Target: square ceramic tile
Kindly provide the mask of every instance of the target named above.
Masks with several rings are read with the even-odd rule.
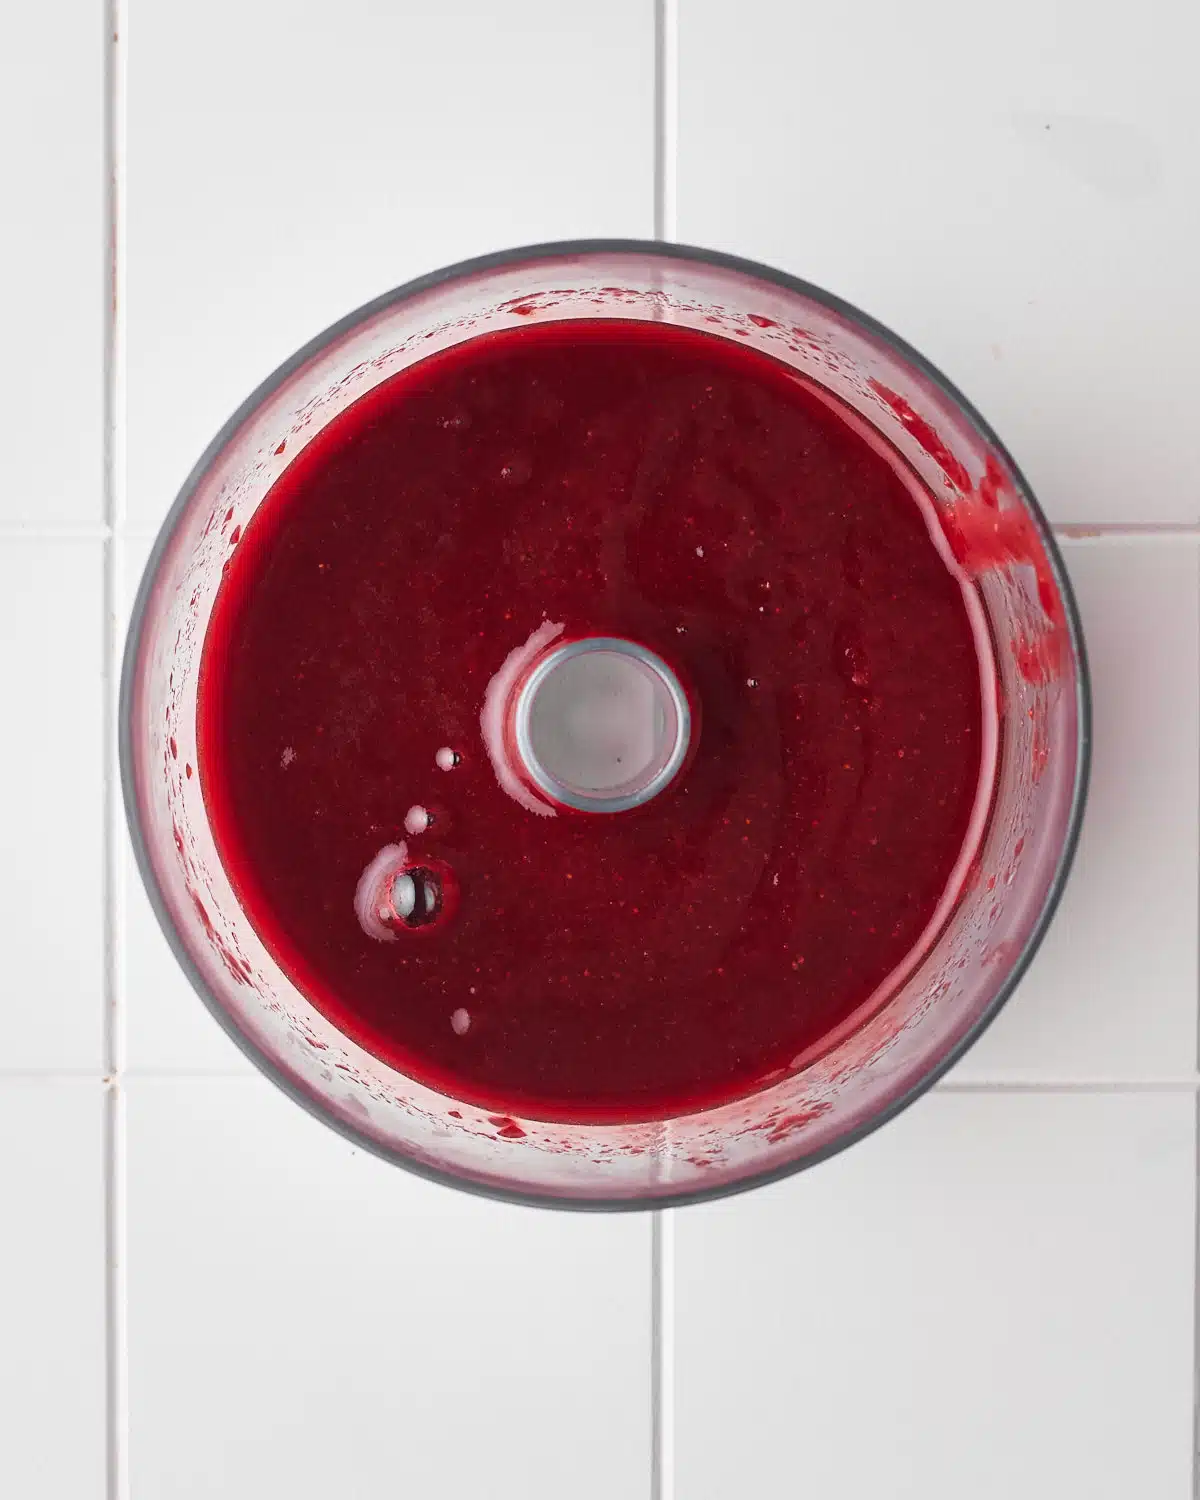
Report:
[[[842,1156],[773,1188],[675,1216],[675,1475],[678,1500],[726,1500],[733,1495],[812,1495],[827,1500],[1062,1500],[1066,1496],[1102,1500],[1192,1500],[1195,1119],[1193,1096],[1184,1094],[934,1094]]]
[[[0,741],[0,782],[7,791],[0,826],[0,926],[4,935],[5,1069],[102,1070],[104,1006],[104,903],[103,546],[100,542],[0,538],[0,670],[8,719]]]
[[[212,1073],[242,1073],[252,1066],[213,1019],[177,964],[148,901],[128,839],[124,839],[123,978],[126,1067],[132,1072],[149,1071]],[[153,538],[140,535],[125,538],[121,545],[121,629],[126,627],[128,614]]]
[[[1190,1075],[1195,1071],[1197,1043],[1198,864],[1200,855],[1197,767],[1200,762],[1200,614],[1200,561],[1194,539],[1103,539],[1062,545],[1082,613],[1094,690],[1094,760],[1088,810],[1073,872],[1063,901],[1033,967],[994,1025],[958,1068],[956,1078],[1139,1079]]]
[[[25,1500],[100,1500],[106,1495],[105,1249],[103,1089],[98,1081],[0,1078],[0,1198],[5,1228],[0,1240],[0,1446],[3,1455],[3,1493]]]
[[[0,383],[0,405],[9,434],[0,468],[0,523],[47,525],[99,523],[103,514],[104,336],[109,280],[106,192],[104,75],[108,30],[105,8],[88,0],[66,0],[61,4],[6,7],[0,62],[0,136],[4,141],[4,198],[6,229],[0,241],[0,322],[4,330],[4,355]]]
[[[1150,0],[1133,13],[1109,0],[1018,0],[1000,10],[948,0],[808,6],[749,0],[732,10],[721,0],[686,0],[679,12],[678,236],[767,260],[848,298],[913,342],[967,392],[1005,439],[1055,520],[1194,521],[1200,516],[1200,455],[1192,438],[1200,379],[1189,336],[1200,317],[1200,157],[1194,148],[1200,121],[1193,65],[1200,43],[1200,8],[1173,0]]]
[[[466,0],[445,4],[303,3],[290,8],[217,0],[203,14],[147,0],[132,0],[128,76],[128,478],[130,519],[156,525],[191,466],[224,420],[281,360],[335,319],[392,286],[461,257],[539,240],[598,235],[649,235],[653,225],[653,7],[642,0],[615,0],[602,7],[524,0],[502,5]]]
[[[595,1217],[503,1206],[423,1182],[350,1146],[259,1079],[133,1080],[129,1086],[130,1459],[132,1495],[174,1500],[418,1496],[449,1500],[647,1500],[650,1450],[650,1226],[648,1216]]]

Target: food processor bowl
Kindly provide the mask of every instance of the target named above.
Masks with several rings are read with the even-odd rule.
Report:
[[[377,299],[321,334],[274,373],[227,423],[188,477],[164,524],[141,582],[125,651],[119,719],[121,767],[128,822],[142,876],[165,935],[199,996],[242,1050],[290,1096],[353,1141],[422,1175],[508,1199],[586,1208],[634,1208],[701,1200],[783,1176],[853,1143],[913,1100],[960,1057],[997,1013],[1031,960],[1059,899],[1080,827],[1088,770],[1089,696],[1084,647],[1070,586],[1044,516],[1015,465],[980,415],[926,360],[875,321],[814,286],[757,264],[700,249],[648,242],[594,241],[536,246],[490,255],[427,275]],[[928,489],[985,618],[994,658],[994,776],[974,855],[951,907],[923,951],[814,1055],[752,1094],[695,1113],[632,1122],[570,1123],[496,1114],[439,1092],[392,1068],[342,1034],[287,977],[245,916],[222,866],[197,773],[197,700],[201,650],[235,529],[246,527],[286,466],[338,414],[381,382],[434,353],[493,330],[582,319],[635,319],[683,326],[758,349],[825,389],[871,442],[888,444]]]

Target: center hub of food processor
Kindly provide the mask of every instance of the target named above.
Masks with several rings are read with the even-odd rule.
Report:
[[[512,707],[512,738],[521,766],[532,785],[557,804],[583,811],[613,814],[648,803],[671,783],[686,760],[694,729],[688,698],[676,674],[658,654],[631,640],[599,636],[568,641],[543,656],[517,689]]]

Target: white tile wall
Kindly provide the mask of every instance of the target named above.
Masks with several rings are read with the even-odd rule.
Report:
[[[1189,1499],[1193,1460],[1200,705],[1200,465],[1193,440],[1200,106],[1192,81],[1200,13],[1176,0],[1152,0],[1136,14],[1069,0],[993,13],[943,0],[797,8],[780,0],[458,3],[172,5],[116,0],[117,23],[73,1],[9,16],[0,74],[8,232],[3,239],[6,453],[0,465],[0,667],[8,716],[0,737],[0,933],[4,946],[0,1067],[0,1492],[31,1500],[177,1500],[287,1495],[692,1499],[758,1493],[935,1500]],[[764,257],[847,295],[906,333],[963,384],[1008,440],[1058,522],[1087,626],[1097,696],[1095,785],[1076,873],[1042,955],[999,1023],[935,1094],[848,1155],[774,1189],[660,1219],[582,1219],[497,1207],[419,1183],[352,1150],[271,1091],[208,1018],[172,965],[104,799],[105,738],[119,625],[154,527],[212,430],[291,348],[356,303],[425,268],[504,243],[582,234],[648,235],[657,220],[676,236]],[[119,301],[111,304],[105,117],[113,111]],[[105,407],[117,421],[106,469]]]

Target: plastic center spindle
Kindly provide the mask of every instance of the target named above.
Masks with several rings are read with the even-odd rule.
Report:
[[[692,735],[692,716],[686,693],[676,675],[657,654],[634,642],[618,638],[591,637],[567,642],[543,657],[518,689],[512,724],[517,753],[530,782],[555,803],[583,811],[616,813],[641,806],[665,789],[685,763]]]

